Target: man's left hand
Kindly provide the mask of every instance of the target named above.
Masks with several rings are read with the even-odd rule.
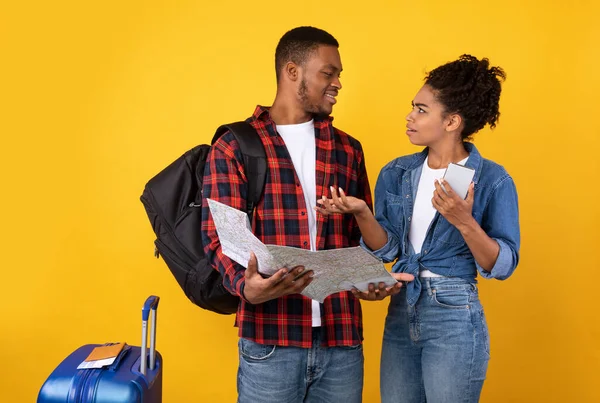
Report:
[[[365,300],[372,301],[378,301],[390,296],[397,294],[400,290],[402,286],[402,281],[414,281],[414,276],[410,274],[406,273],[390,273],[398,282],[394,286],[390,287],[386,287],[385,283],[381,282],[376,286],[372,283],[368,285],[368,290],[364,292],[360,291],[355,288],[351,291],[355,297]]]

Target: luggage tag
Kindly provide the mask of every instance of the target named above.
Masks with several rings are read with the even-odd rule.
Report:
[[[95,347],[85,360],[76,368],[78,369],[88,369],[101,368],[112,364],[126,345],[122,342],[120,343],[111,343],[101,346]]]

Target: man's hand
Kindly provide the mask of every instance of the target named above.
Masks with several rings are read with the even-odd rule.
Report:
[[[410,274],[406,273],[390,273],[398,282],[394,286],[390,287],[386,287],[384,282],[380,282],[377,287],[372,282],[368,287],[368,291],[362,292],[356,289],[353,289],[352,292],[354,296],[360,299],[371,301],[378,301],[390,296],[397,294],[400,290],[402,286],[401,281],[414,281],[414,276]]]
[[[252,252],[245,274],[245,284],[243,293],[246,300],[253,304],[260,304],[270,300],[278,298],[285,295],[300,293],[311,283],[313,276],[313,271],[306,272],[299,278],[296,277],[304,271],[304,266],[298,266],[290,270],[283,268],[279,270],[272,276],[268,278],[263,278],[258,272],[258,266],[256,256]]]

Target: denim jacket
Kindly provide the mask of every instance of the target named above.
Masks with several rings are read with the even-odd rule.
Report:
[[[462,278],[474,283],[478,271],[483,278],[507,279],[513,272],[519,261],[520,235],[517,192],[513,180],[502,166],[483,158],[472,143],[463,143],[469,154],[466,166],[475,169],[474,184],[474,202],[472,214],[484,231],[499,244],[500,250],[496,263],[490,272],[485,271],[475,260],[460,232],[441,215],[437,211],[428,230],[420,253],[415,254],[408,237],[413,211],[413,206],[423,165],[428,152],[426,147],[422,152],[397,158],[386,165],[379,174],[375,189],[375,217],[388,234],[388,241],[381,249],[372,251],[361,241],[362,246],[387,263],[396,260],[391,271],[409,273],[415,275],[415,280],[407,284],[407,299],[409,304],[414,305],[419,298],[421,287],[418,275],[421,268],[426,269],[443,276]]]

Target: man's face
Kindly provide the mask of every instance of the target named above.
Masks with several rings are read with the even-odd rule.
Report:
[[[331,114],[338,92],[341,88],[340,75],[342,68],[341,60],[339,52],[336,47],[322,45],[312,52],[307,60],[300,70],[301,74],[298,90],[298,94],[299,100],[305,112],[313,114],[322,115],[326,116]]]

